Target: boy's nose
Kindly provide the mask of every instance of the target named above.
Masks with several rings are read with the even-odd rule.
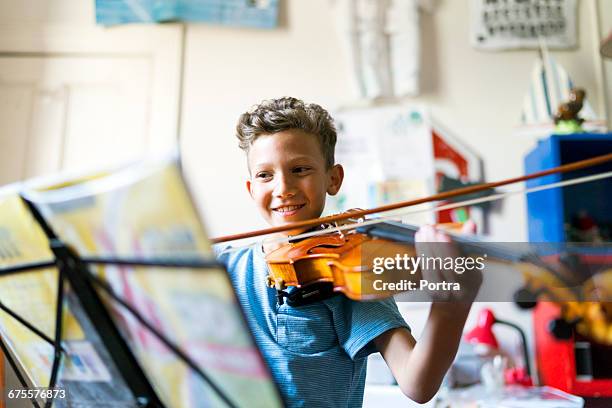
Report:
[[[277,182],[274,190],[274,194],[278,197],[290,197],[295,195],[295,189],[289,177],[281,176],[277,178]]]

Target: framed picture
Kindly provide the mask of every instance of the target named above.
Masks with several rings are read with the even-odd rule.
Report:
[[[550,48],[561,49],[574,48],[577,44],[576,29],[577,25],[576,0],[471,0],[471,26],[470,39],[473,46],[481,50],[499,50],[533,48],[539,48],[542,40]]]

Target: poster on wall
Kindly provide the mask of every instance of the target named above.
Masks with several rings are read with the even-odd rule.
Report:
[[[258,28],[275,28],[278,24],[278,0],[168,0],[162,1],[140,0],[96,0],[96,23],[107,26],[131,23],[148,23],[181,21],[190,22],[200,22],[234,26],[238,26]]]
[[[470,40],[473,47],[482,50],[500,50],[534,48],[539,48],[542,41],[550,48],[559,49],[566,49],[576,47],[577,43],[577,23],[576,0],[471,0],[470,7],[470,15],[471,25]]]
[[[345,177],[341,191],[335,196],[329,198],[326,207],[328,213],[342,212],[355,208],[369,208],[426,197],[440,191],[442,177],[455,181],[457,186],[470,182],[480,182],[482,178],[480,158],[454,135],[436,123],[424,105],[380,107],[348,110],[335,113],[338,136],[335,160],[345,168]],[[478,208],[460,208],[435,212],[431,211],[435,204],[426,204],[409,210],[399,210],[404,221],[413,224],[449,222],[463,222],[469,217],[482,226],[483,219]],[[441,201],[438,206],[449,203]]]
[[[338,132],[338,142],[336,150],[336,162],[342,164],[345,170],[345,177],[340,194],[330,198],[326,207],[330,213],[341,212],[354,208],[371,208],[394,202],[410,200],[428,195],[434,191],[433,180],[433,158],[426,109],[416,107],[391,107],[356,109],[334,113]],[[411,222],[416,223],[425,223],[432,222],[431,213],[425,213]]]

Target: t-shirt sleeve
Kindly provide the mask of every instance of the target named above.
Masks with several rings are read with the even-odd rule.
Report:
[[[230,246],[226,244],[217,244],[212,246],[213,251],[215,256],[217,259],[217,261],[227,267],[228,261],[229,261],[230,253],[231,246]]]
[[[377,351],[373,342],[375,338],[387,331],[394,328],[402,327],[411,330],[401,315],[393,298],[384,299],[380,301],[362,302],[353,301],[343,296],[337,296],[325,302],[332,312],[336,332],[340,345],[353,360],[366,357]]]

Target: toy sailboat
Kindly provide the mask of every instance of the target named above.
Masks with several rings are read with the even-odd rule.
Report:
[[[521,124],[520,133],[535,135],[548,135],[554,132],[555,127],[553,118],[560,104],[568,100],[574,84],[568,73],[562,66],[543,50],[536,61],[532,70],[530,84],[527,93],[524,98],[521,116]],[[587,131],[605,131],[605,122],[598,119],[590,103],[586,100],[579,115],[584,119],[583,128]]]

